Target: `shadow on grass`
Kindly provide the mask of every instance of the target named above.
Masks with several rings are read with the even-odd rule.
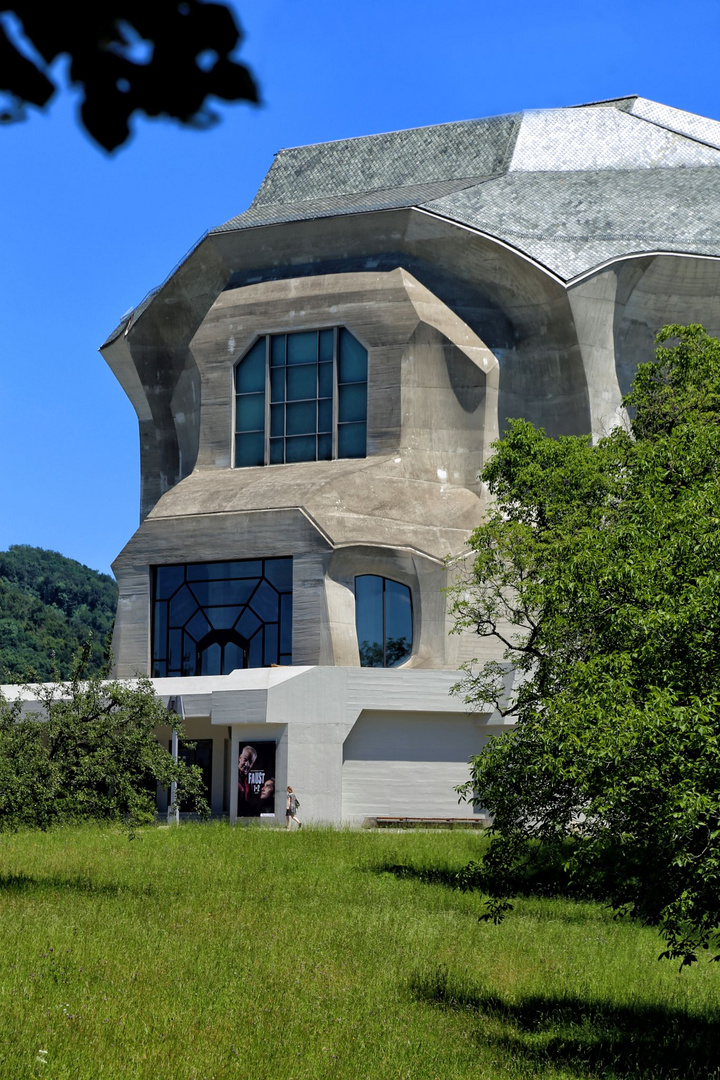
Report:
[[[619,1080],[671,1080],[711,1080],[720,1076],[720,1044],[718,1040],[720,1008],[701,1016],[658,1005],[621,1005],[573,996],[561,997],[534,995],[510,1000],[486,991],[453,983],[447,972],[442,970],[411,980],[409,988],[415,999],[427,1005],[471,1016],[478,1022],[477,1039],[504,1052],[515,1061],[523,1060],[539,1078],[549,1070],[555,1077],[557,1069],[570,1070],[575,1076]]]
[[[135,886],[123,884],[101,883],[83,876],[64,877],[60,875],[36,876],[9,873],[0,875],[0,894],[24,893],[24,894],[52,892],[65,893],[69,890],[77,893],[101,896],[115,896],[128,895],[147,896],[152,894],[154,890],[150,885]]]
[[[417,880],[427,884],[439,884],[452,889],[460,889],[460,883],[459,871],[435,868],[419,868],[402,864],[381,863],[375,865],[370,868],[372,872],[377,874],[388,873],[401,880]]]

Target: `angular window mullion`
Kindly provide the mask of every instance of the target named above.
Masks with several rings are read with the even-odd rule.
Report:
[[[386,580],[383,576],[382,583],[382,638],[383,660],[383,668],[387,668],[387,656],[386,649],[387,645],[386,622]]]
[[[265,427],[264,454],[264,460],[266,466],[270,461],[270,401],[271,397],[270,374],[270,351],[271,335],[267,334],[265,338]]]
[[[339,327],[333,328],[333,380],[332,403],[332,460],[337,459],[338,455],[338,363],[339,337]]]

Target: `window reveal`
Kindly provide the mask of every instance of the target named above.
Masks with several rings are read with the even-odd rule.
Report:
[[[307,461],[366,457],[367,448],[367,351],[345,327],[265,336],[258,340],[235,368],[235,466],[240,467]]]

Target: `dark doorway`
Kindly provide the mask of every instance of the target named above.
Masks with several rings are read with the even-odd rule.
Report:
[[[199,739],[192,741],[191,745],[180,743],[178,753],[180,759],[189,765],[196,765],[201,769],[203,782],[205,789],[205,796],[209,806],[211,801],[212,761],[213,739]],[[189,812],[194,808],[191,804],[181,801],[179,808],[181,812]]]

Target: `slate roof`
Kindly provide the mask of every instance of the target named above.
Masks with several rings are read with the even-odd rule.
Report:
[[[231,232],[266,225],[403,207],[419,207],[507,242],[567,281],[610,259],[646,251],[666,251],[720,256],[720,123],[635,96],[574,107],[540,110],[377,135],[279,151],[250,209],[212,232]]]

